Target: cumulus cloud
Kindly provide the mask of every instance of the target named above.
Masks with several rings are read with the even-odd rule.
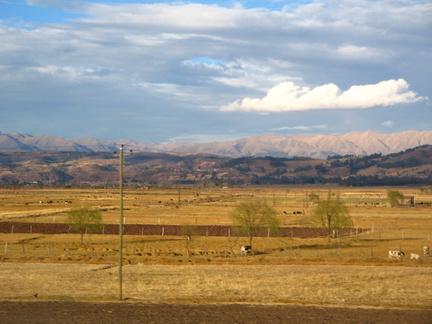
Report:
[[[354,86],[343,92],[339,87],[332,83],[312,88],[299,86],[291,82],[283,82],[270,89],[265,97],[261,98],[245,98],[221,107],[220,110],[225,111],[242,111],[266,113],[275,112],[305,111],[309,110],[332,109],[363,109],[382,106],[390,106],[417,102],[427,98],[418,96],[415,92],[409,90],[409,85],[404,79],[394,80],[383,81],[376,84]]]

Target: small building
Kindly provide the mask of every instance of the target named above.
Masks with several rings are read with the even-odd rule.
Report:
[[[402,197],[404,198],[404,203],[402,203],[406,206],[410,206],[413,207],[415,205],[415,201],[414,196],[406,196]]]

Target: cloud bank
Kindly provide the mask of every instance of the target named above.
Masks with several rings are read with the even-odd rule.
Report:
[[[88,136],[107,139],[127,138],[147,142],[165,142],[174,139],[200,141],[204,138],[244,137],[273,131],[282,134],[297,132],[318,133],[325,129],[316,126],[326,125],[325,132],[332,133],[373,130],[398,132],[409,129],[432,130],[432,110],[426,96],[432,97],[430,82],[432,75],[431,0],[389,0],[237,1],[146,1],[133,0],[127,1],[96,0],[88,1],[50,0],[0,1],[0,111],[2,132],[56,135],[69,138]],[[382,123],[390,118],[387,109],[364,108],[392,106],[391,120],[394,124]],[[278,114],[278,112],[299,111],[304,113]]]
[[[336,85],[331,83],[313,88],[299,86],[291,82],[283,82],[270,89],[265,97],[261,98],[245,98],[221,107],[220,110],[225,111],[241,111],[267,113],[274,112],[280,112],[301,111],[325,109],[363,109],[375,107],[391,106],[401,104],[413,103],[427,98],[418,96],[415,92],[409,90],[409,85],[404,79],[394,80],[383,81],[376,84],[353,86],[344,92]]]

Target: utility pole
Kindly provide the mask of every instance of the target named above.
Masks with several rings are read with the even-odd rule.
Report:
[[[120,149],[119,158],[120,159],[119,172],[120,205],[119,210],[120,208],[119,230],[119,274],[118,272],[119,278],[119,300],[122,300],[122,281],[123,283],[122,276],[122,269],[123,247],[123,219],[124,221],[123,214],[123,166],[124,154],[123,150],[125,145],[121,145]],[[132,149],[130,152],[132,153]]]

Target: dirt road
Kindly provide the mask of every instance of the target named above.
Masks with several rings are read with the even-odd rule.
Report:
[[[129,323],[219,323],[246,323],[250,324],[259,323],[306,323],[310,324],[325,323],[373,323],[388,324],[401,323],[430,324],[432,320],[432,310],[414,310],[367,308],[349,308],[282,305],[256,305],[234,304],[217,305],[207,304],[203,305],[195,304],[155,304],[122,302],[102,303],[67,302],[0,302],[0,323]]]

